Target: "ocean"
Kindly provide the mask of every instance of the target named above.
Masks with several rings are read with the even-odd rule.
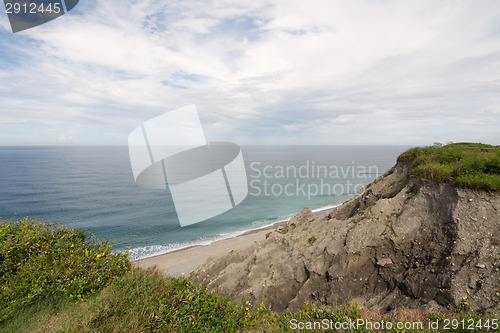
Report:
[[[54,146],[50,147],[0,147],[0,218],[5,219],[20,219],[27,216],[48,222],[58,222],[74,229],[83,229],[99,238],[117,242],[114,249],[119,251],[128,248],[131,259],[146,258],[191,246],[208,244],[219,240],[236,236],[251,230],[263,228],[288,219],[305,207],[320,210],[336,206],[353,197],[357,190],[388,170],[395,164],[397,156],[409,147],[403,146],[242,146],[241,150],[245,165],[248,184],[248,194],[241,204],[222,214],[196,224],[181,227],[170,193],[164,190],[146,190],[135,185],[127,146]]]

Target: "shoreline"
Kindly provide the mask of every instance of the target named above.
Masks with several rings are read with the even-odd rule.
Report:
[[[248,247],[261,240],[265,240],[265,235],[279,226],[288,222],[282,222],[269,227],[250,231],[238,236],[221,240],[207,245],[196,245],[166,253],[143,259],[132,261],[132,265],[144,268],[148,268],[156,266],[162,273],[172,276],[187,276],[205,262],[209,259],[216,258],[232,251]]]
[[[205,245],[195,245],[146,258],[132,261],[132,265],[144,268],[157,267],[162,273],[172,276],[187,276],[208,260],[219,257],[232,251],[248,247],[259,241],[265,240],[268,233],[273,231],[280,226],[286,224],[291,218],[286,220],[277,222],[270,226],[247,231],[237,236],[224,239]],[[329,206],[322,209],[315,210],[313,214],[318,215],[336,207]]]
[[[206,247],[217,243],[247,235],[257,233],[260,231],[269,230],[273,230],[282,225],[286,224],[289,220],[280,221],[268,226],[263,227],[256,229],[245,231],[240,234],[226,238],[220,239],[208,244],[200,244],[190,245],[183,248],[176,249],[165,253],[156,254],[149,257],[131,260],[131,262],[136,262],[145,260],[161,256],[190,249],[191,248],[202,247]]]

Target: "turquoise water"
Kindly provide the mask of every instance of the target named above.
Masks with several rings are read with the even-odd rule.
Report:
[[[0,147],[0,218],[21,218],[26,216],[65,224],[72,228],[80,228],[94,234],[99,238],[117,241],[116,250],[131,246],[131,258],[143,258],[194,245],[206,244],[225,238],[233,237],[246,231],[267,226],[290,217],[306,206],[317,209],[338,205],[352,197],[360,187],[367,184],[393,166],[398,155],[408,147],[402,146],[242,146],[249,186],[249,194],[243,202],[234,209],[208,220],[185,227],[180,227],[172,200],[167,191],[142,189],[135,185],[130,165],[127,147]]]

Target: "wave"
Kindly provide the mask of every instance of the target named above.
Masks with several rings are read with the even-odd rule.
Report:
[[[332,209],[340,205],[338,204],[334,205],[330,205],[322,207],[315,209],[312,210],[313,213],[317,213],[328,210]]]
[[[258,220],[251,223],[251,228],[236,230],[229,232],[211,236],[203,236],[191,241],[158,245],[153,245],[133,248],[128,251],[129,257],[133,261],[152,257],[184,249],[195,246],[199,246],[208,245],[220,241],[236,237],[252,231],[269,228],[288,221],[298,213],[294,213],[288,215],[282,216],[276,219],[268,220]],[[313,213],[317,213],[335,208],[339,205],[329,205],[311,210]]]

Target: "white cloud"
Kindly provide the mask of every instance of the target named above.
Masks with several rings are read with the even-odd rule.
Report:
[[[127,2],[111,0],[81,2],[71,13],[40,27],[15,35],[0,34],[2,46],[0,53],[0,131],[11,133],[10,141],[21,141],[22,131],[11,131],[34,123],[45,129],[65,128],[77,134],[81,143],[125,144],[128,132],[141,122],[165,111],[193,103],[197,104],[209,138],[232,141],[236,138],[243,143],[281,143],[342,144],[350,143],[421,144],[443,140],[458,141],[468,139],[498,143],[500,120],[500,4],[495,1],[436,2],[432,1],[405,2],[391,1],[257,1],[236,3],[232,1],[165,1],[147,0]],[[97,141],[96,130],[103,136]]]

